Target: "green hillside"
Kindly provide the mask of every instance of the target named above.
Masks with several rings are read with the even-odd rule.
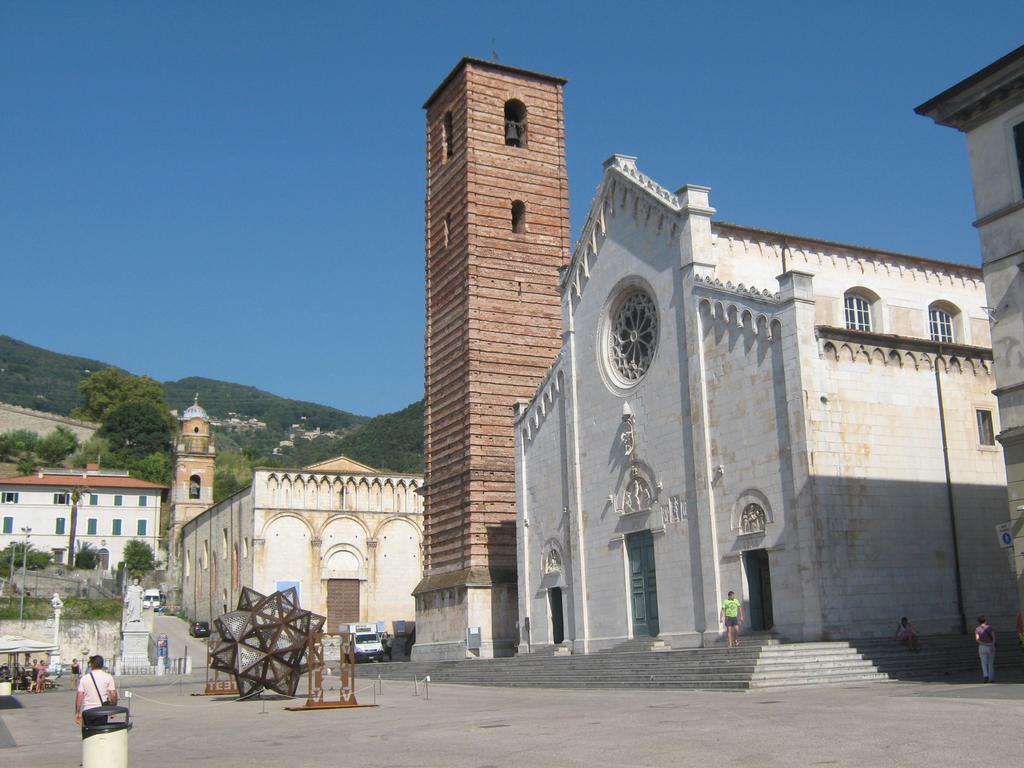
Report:
[[[279,465],[300,466],[344,453],[354,459],[382,469],[403,472],[421,472],[423,465],[423,405],[421,400],[397,412],[369,418],[328,406],[281,397],[254,387],[199,377],[189,377],[163,384],[166,402],[180,411],[189,406],[198,391],[200,403],[214,419],[224,419],[231,413],[265,422],[267,429],[251,431],[215,428],[222,451],[243,451],[264,457],[266,462]],[[0,336],[0,401],[66,416],[84,401],[77,388],[80,381],[92,373],[112,366],[102,362],[61,354],[30,345],[6,336]],[[291,438],[296,423],[305,431],[337,432],[339,437],[308,440],[296,437],[295,446],[282,448],[279,455],[271,456],[280,441]]]
[[[83,402],[78,389],[79,382],[94,372],[111,366],[103,362],[61,354],[33,346],[7,336],[0,336],[0,402],[11,404],[66,416]]]
[[[195,394],[199,393],[200,403],[211,416],[222,418],[232,412],[256,418],[267,423],[268,429],[276,432],[288,430],[292,424],[301,422],[307,430],[318,428],[324,431],[350,428],[367,421],[367,417],[359,416],[332,407],[301,401],[286,399],[254,387],[199,377],[190,377],[172,382],[164,382],[163,386],[166,400],[171,407],[181,411],[191,405]]]
[[[282,457],[293,466],[304,466],[342,454],[376,468],[405,473],[423,473],[423,467],[424,407],[422,399],[400,411],[378,416],[357,427],[343,437],[334,440],[298,441],[294,448],[287,449]]]

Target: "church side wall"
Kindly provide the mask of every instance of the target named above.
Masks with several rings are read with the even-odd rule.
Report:
[[[823,391],[810,398],[818,521],[825,531],[820,557],[826,633],[838,636],[887,635],[901,615],[909,615],[923,632],[955,631],[959,628],[953,544],[934,369],[926,356],[838,344],[826,346],[820,363]],[[939,360],[965,607],[968,624],[979,611],[998,616],[1012,610],[1014,585],[1006,554],[998,548],[994,526],[1005,519],[1005,474],[999,449],[979,445],[975,409],[995,410],[992,377],[978,360],[949,368]]]
[[[235,608],[242,586],[252,586],[254,521],[253,493],[251,487],[225,499],[185,525],[182,531],[182,603],[184,611],[193,620],[210,621]]]

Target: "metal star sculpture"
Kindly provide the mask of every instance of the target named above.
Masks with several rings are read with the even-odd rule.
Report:
[[[219,637],[213,644],[211,667],[234,676],[241,699],[268,689],[286,696],[294,696],[301,677],[307,670],[307,651],[309,634],[322,630],[326,618],[300,608],[297,589],[293,587],[267,596],[249,588],[243,588],[235,611],[226,613],[213,622]]]

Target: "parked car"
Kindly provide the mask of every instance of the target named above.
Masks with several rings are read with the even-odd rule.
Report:
[[[190,624],[189,632],[192,637],[209,637],[210,633],[210,627],[208,622],[202,621],[195,621]]]

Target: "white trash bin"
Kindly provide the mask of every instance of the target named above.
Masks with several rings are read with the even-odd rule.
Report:
[[[0,684],[0,696],[12,696],[12,683],[9,681],[2,681]]]
[[[83,741],[82,768],[128,768],[128,745],[127,738],[130,728],[129,711],[126,707],[112,706],[104,706],[82,711],[83,720],[82,731]]]

